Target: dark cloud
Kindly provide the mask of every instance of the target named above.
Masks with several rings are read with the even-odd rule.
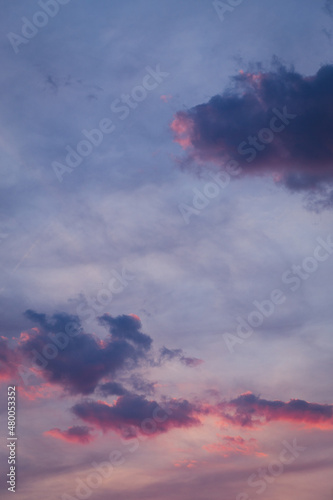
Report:
[[[21,342],[19,349],[22,354],[36,360],[36,364],[40,365],[43,373],[49,382],[61,385],[72,394],[89,394],[93,392],[102,378],[106,376],[115,375],[119,370],[136,368],[140,359],[144,359],[151,343],[151,339],[138,331],[137,321],[133,317],[122,316],[118,318],[110,318],[114,322],[116,333],[104,341],[95,336],[82,331],[79,318],[75,316],[71,316],[64,313],[56,314],[49,318],[44,314],[40,314],[29,310],[25,314],[35,324],[39,324],[39,328],[32,330],[28,337]],[[73,329],[69,329],[69,325],[74,325]]]
[[[185,428],[201,424],[197,415],[202,411],[197,407],[185,400],[173,400],[163,404],[162,407],[155,401],[148,400],[143,396],[132,394],[127,395],[120,396],[113,405],[109,405],[104,402],[86,401],[76,404],[72,409],[73,413],[78,417],[87,422],[101,429],[105,432],[110,429],[128,438],[136,436],[138,431],[150,435],[163,433],[173,428]]]
[[[263,399],[251,393],[246,393],[228,402],[220,403],[217,407],[224,419],[229,421],[234,424],[244,427],[250,427],[274,421],[286,421],[303,423],[309,425],[317,425],[323,428],[333,426],[333,405],[310,403],[297,399],[293,399],[288,402],[278,401],[280,400],[271,401]]]
[[[165,346],[156,362],[151,352],[152,338],[141,332],[141,321],[136,315],[123,315],[115,317],[106,314],[98,318],[101,324],[109,329],[110,335],[104,340],[83,331],[79,317],[65,313],[56,313],[51,316],[28,309],[23,315],[35,325],[30,331],[22,333],[17,347],[10,348],[5,338],[0,339],[0,377],[5,378],[20,373],[19,366],[25,361],[32,361],[49,383],[58,384],[71,394],[92,394],[98,386],[100,394],[107,395],[124,395],[129,393],[128,389],[124,387],[115,379],[120,376],[122,381],[133,391],[149,395],[153,394],[155,383],[145,379],[138,373],[129,373],[141,367],[143,363],[150,366],[158,366],[162,360],[176,358],[186,366],[197,366],[201,361],[195,358],[184,357],[182,350],[169,350]]]
[[[49,332],[56,333],[63,331],[67,331],[70,325],[75,326],[77,331],[82,331],[80,320],[78,316],[72,315],[65,313],[54,313],[50,318],[45,314],[36,312],[30,309],[24,312],[24,316],[30,320],[31,322],[39,324],[44,330]]]
[[[331,17],[333,17],[333,0],[326,0],[325,2],[324,9],[325,13],[329,15]]]
[[[314,76],[306,77],[281,65],[274,71],[266,72],[246,73],[242,72],[233,79],[233,87],[220,95],[213,96],[208,103],[200,104],[186,111],[178,112],[171,126],[175,134],[175,140],[188,150],[189,158],[205,162],[214,162],[221,170],[233,168],[236,172],[235,160],[241,169],[240,176],[270,174],[274,175],[274,179],[293,191],[313,191],[314,195],[323,196],[323,185],[333,183],[333,65],[323,66]]]
[[[120,396],[128,394],[129,390],[128,392],[120,383],[116,382],[108,382],[99,386],[101,387],[99,387],[101,393],[105,396],[109,395],[113,395]]]
[[[54,428],[44,433],[45,435],[64,440],[68,442],[75,443],[86,444],[92,441],[94,437],[91,433],[92,428],[87,426],[74,426],[62,432],[59,428]]]
[[[154,382],[150,382],[144,379],[139,375],[135,373],[134,373],[129,377],[128,382],[131,386],[135,392],[140,392],[145,394],[146,395],[150,395],[154,393],[155,391],[155,384]]]
[[[136,344],[143,347],[145,349],[150,349],[152,343],[152,339],[147,335],[139,331],[142,325],[140,320],[137,316],[133,315],[122,315],[115,318],[107,314],[102,315],[104,316],[99,317],[99,322],[104,326],[108,326],[111,335],[113,339],[123,340],[124,339],[131,341]]]

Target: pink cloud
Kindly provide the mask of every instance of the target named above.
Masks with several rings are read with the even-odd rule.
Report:
[[[95,438],[91,433],[92,428],[85,426],[74,426],[62,432],[59,428],[54,428],[48,431],[44,432],[44,435],[53,437],[54,438],[63,440],[67,442],[79,444],[86,444],[91,442]]]

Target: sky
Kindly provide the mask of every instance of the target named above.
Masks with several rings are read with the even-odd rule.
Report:
[[[1,494],[10,499],[8,429],[8,387],[15,386],[16,415],[14,489],[17,500],[126,500],[251,500],[332,499],[333,491],[331,476],[333,427],[331,309],[333,258],[332,212],[333,206],[333,2],[329,0],[168,0],[14,0],[0,0],[0,169],[1,330],[0,334]]]

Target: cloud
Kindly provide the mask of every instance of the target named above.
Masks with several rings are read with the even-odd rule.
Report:
[[[185,365],[189,367],[194,367],[198,366],[203,363],[203,360],[202,360],[198,358],[194,358],[183,356],[181,356],[180,359],[181,362]]]
[[[139,317],[135,315],[122,315],[115,318],[107,314],[105,314],[99,318],[99,322],[104,326],[108,326],[113,339],[121,340],[125,339],[131,341],[145,349],[149,350],[152,343],[152,339],[147,335],[139,331],[142,325]]]
[[[333,186],[327,183],[323,183],[323,184],[319,189],[311,191],[306,195],[305,200],[307,208],[315,212],[320,213],[322,210],[332,208],[333,206]]]
[[[239,176],[270,174],[278,182],[293,191],[310,191],[315,195],[324,197],[328,186],[333,185],[333,65],[322,66],[315,76],[303,76],[280,65],[275,71],[251,73],[242,72],[233,78],[233,87],[211,98],[209,102],[198,105],[186,111],[179,111],[171,125],[175,139],[188,153],[188,162],[195,160],[205,163],[212,162],[223,170],[236,161],[242,170]],[[332,195],[327,197],[326,207],[332,206]]]
[[[165,361],[165,360],[169,361],[173,359],[178,359],[183,364],[190,367],[195,367],[203,363],[203,360],[196,358],[188,357],[184,356],[183,350],[181,349],[169,349],[164,346],[160,349],[160,362]]]
[[[39,324],[39,328],[34,330],[24,339],[20,341],[19,351],[28,358],[35,357],[43,374],[49,382],[60,385],[72,394],[91,394],[104,376],[114,376],[123,369],[132,370],[138,365],[139,360],[144,359],[151,343],[151,338],[137,331],[141,325],[136,319],[126,316],[121,316],[116,318],[108,317],[112,332],[110,337],[102,341],[97,336],[83,332],[79,318],[62,313],[56,314],[49,318],[45,315],[29,310],[24,314],[35,323]],[[75,330],[67,335],[68,325],[76,325]]]
[[[44,435],[49,436],[69,442],[73,443],[86,444],[91,442],[95,438],[91,434],[92,427],[82,426],[73,426],[62,432],[59,428],[54,428],[50,430],[45,432]]]
[[[155,382],[150,382],[146,380],[145,380],[139,375],[135,373],[134,373],[129,376],[128,382],[131,386],[135,392],[141,392],[145,394],[146,395],[150,395],[154,393],[155,391]]]
[[[22,372],[19,367],[26,361],[34,362],[34,366],[30,371],[24,367],[24,377],[39,373],[51,384],[56,384],[71,394],[91,395],[98,387],[102,395],[124,395],[130,392],[115,379],[120,376],[131,390],[149,395],[154,393],[156,383],[144,379],[140,374],[132,371],[141,369],[143,363],[153,366],[158,366],[164,358],[170,359],[175,358],[187,366],[197,366],[202,360],[185,357],[182,350],[170,350],[164,347],[157,362],[151,352],[152,338],[141,332],[141,322],[137,315],[123,315],[115,317],[106,314],[98,318],[100,323],[108,328],[110,335],[103,340],[93,334],[89,334],[83,331],[79,317],[65,313],[56,313],[51,316],[28,309],[23,315],[35,325],[29,331],[22,332],[16,347],[10,348],[5,338],[0,338],[0,379],[7,379]],[[27,391],[26,396],[33,397],[33,391]]]
[[[259,425],[266,424],[273,421],[281,421],[301,423],[311,427],[315,426],[324,429],[333,428],[333,405],[323,404],[311,403],[298,399],[292,399],[288,402],[276,400],[272,401],[262,399],[252,393],[246,393],[228,402],[223,402],[217,405],[217,410],[225,421],[244,427],[253,427]]]
[[[174,462],[174,467],[180,468],[184,468],[191,469],[198,467],[200,465],[197,460],[193,460],[185,459],[184,460],[180,460],[175,463]]]
[[[331,0],[326,0],[325,2],[324,9],[325,13],[329,15],[331,17],[333,17],[333,1]]]
[[[160,405],[155,400],[148,400],[143,396],[133,394],[129,394],[119,397],[114,404],[110,405],[102,401],[84,401],[75,405],[72,410],[75,415],[85,421],[101,429],[105,432],[111,430],[128,438],[136,437],[138,430],[149,435],[163,433],[173,428],[187,428],[201,424],[197,414],[202,411],[197,407],[185,400],[180,399],[167,402]]]
[[[135,393],[142,393],[147,396],[153,394],[155,391],[155,383],[144,379],[137,373],[133,373],[127,377],[122,376],[121,379],[126,385],[131,387],[131,390],[135,391]],[[131,394],[131,391],[126,388],[122,383],[111,381],[109,381],[104,383],[99,386],[99,393],[105,396],[112,395],[117,396],[121,396]]]
[[[61,388],[57,388],[57,387],[49,383],[43,383],[36,386],[31,385],[26,387],[21,385],[18,386],[18,391],[20,396],[28,400],[33,401],[40,399],[55,399],[61,396]]]
[[[257,440],[253,438],[246,440],[240,436],[226,436],[222,438],[222,443],[215,443],[203,446],[204,449],[210,453],[215,453],[223,455],[225,457],[232,455],[245,455],[266,456],[265,454],[257,451],[258,447]]]
[[[114,382],[108,382],[103,384],[99,387],[101,393],[105,396],[110,395],[114,395],[121,396],[129,393],[128,392],[120,383]]]

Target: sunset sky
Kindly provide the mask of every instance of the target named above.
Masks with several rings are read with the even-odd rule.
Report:
[[[333,409],[332,382],[333,162],[333,0],[137,0],[0,0],[1,103],[0,108],[0,251],[1,255],[0,312],[1,497],[8,498],[7,386],[17,385],[17,469],[16,500],[261,500],[331,500],[333,495],[332,467]]]

